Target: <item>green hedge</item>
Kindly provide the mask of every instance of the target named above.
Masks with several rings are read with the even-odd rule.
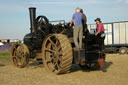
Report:
[[[10,53],[8,52],[4,52],[6,53],[0,53],[0,59],[10,59]]]

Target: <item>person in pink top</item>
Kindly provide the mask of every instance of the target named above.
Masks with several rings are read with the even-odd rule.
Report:
[[[104,31],[104,27],[102,23],[100,18],[96,18],[98,19],[95,19],[96,25],[97,23],[96,34],[94,35],[98,36],[96,38],[96,42],[98,43],[101,50],[102,51],[104,51],[104,42],[105,36]]]
[[[95,19],[96,25],[97,23],[96,34],[95,33],[96,37],[98,34],[102,35],[100,34],[104,33],[104,27],[102,23],[100,18],[96,18],[98,19]]]

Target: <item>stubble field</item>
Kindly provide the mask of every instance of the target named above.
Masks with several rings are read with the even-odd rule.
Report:
[[[72,65],[71,71],[68,74],[56,75],[46,70],[43,65],[37,65],[39,64],[35,61],[27,66],[28,67],[22,68],[18,68],[14,66],[13,65],[10,59],[6,59],[2,58],[0,60],[0,85],[128,85],[128,55],[112,54],[107,54],[106,56],[106,60],[105,65],[103,69],[107,70],[106,71],[106,72],[101,71],[103,70],[92,70],[82,69],[77,65]]]

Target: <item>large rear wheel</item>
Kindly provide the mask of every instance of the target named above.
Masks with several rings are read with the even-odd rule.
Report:
[[[42,48],[43,62],[46,68],[51,71],[57,74],[60,74],[65,73],[69,71],[71,67],[73,58],[72,53],[72,48],[68,38],[64,35],[60,34],[54,34],[52,35],[48,35],[44,41],[43,44]]]

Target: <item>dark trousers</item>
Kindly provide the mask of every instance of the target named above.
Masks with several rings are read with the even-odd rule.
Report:
[[[103,33],[99,33],[96,38],[97,38],[96,41],[97,39],[96,43],[99,44],[100,51],[104,51],[104,41],[105,37],[101,37],[101,34]]]
[[[83,35],[86,36],[87,36],[88,32],[89,33],[88,29],[87,24],[83,24]]]

